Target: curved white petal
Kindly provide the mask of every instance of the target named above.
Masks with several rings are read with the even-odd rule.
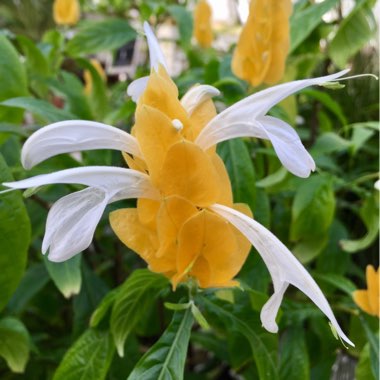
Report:
[[[196,107],[202,103],[212,98],[212,97],[220,95],[220,91],[216,88],[212,86],[206,85],[196,85],[189,89],[186,93],[182,98],[180,102],[190,116],[193,112]]]
[[[149,49],[150,61],[151,68],[155,69],[157,72],[160,64],[164,66],[166,70],[168,70],[165,58],[161,49],[159,45],[158,41],[151,28],[149,24],[145,21],[143,27],[144,25],[144,31],[146,35]]]
[[[49,158],[62,153],[66,153],[84,150],[105,149],[113,149],[127,152],[141,158],[141,154],[137,139],[126,132],[114,127],[105,124],[89,121],[73,120],[54,123],[40,129],[27,139],[22,150],[21,160],[24,167],[28,169]]]
[[[341,338],[353,347],[354,345],[343,332],[338,323],[324,295],[314,280],[306,270],[293,255],[271,232],[254,220],[237,211],[222,205],[215,204],[209,208],[227,220],[239,230],[251,243],[255,247],[267,266],[274,283],[274,294],[264,306],[261,315],[261,319],[264,326],[270,331],[276,331],[277,327],[273,313],[277,312],[284,293],[289,283],[292,284],[308,296],[320,309],[325,314],[332,324]]]
[[[156,199],[159,197],[158,192],[151,183],[148,175],[132,169],[127,169],[114,167],[100,166],[93,166],[89,167],[81,167],[59,171],[53,173],[40,175],[19,181],[3,183],[4,186],[16,189],[21,189],[59,183],[64,184],[80,184],[100,189],[112,194],[115,200],[123,198],[124,194],[128,193],[130,198],[141,197]]]
[[[219,141],[215,140],[211,145],[210,136],[214,136],[214,131],[221,128],[237,122],[254,123],[256,118],[260,116],[264,116],[273,106],[288,96],[307,87],[314,85],[319,85],[337,79],[345,74],[350,70],[343,70],[343,71],[327,76],[303,80],[294,81],[271,87],[256,93],[240,101],[223,111],[211,120],[198,136],[195,143],[202,147],[214,145]]]
[[[87,248],[91,243],[97,225],[108,203],[109,197],[105,191],[100,189],[90,187],[68,195],[60,199],[54,204],[50,210],[47,218],[45,235],[43,240],[42,251],[45,254],[49,248],[49,253],[48,257],[50,261],[61,262],[67,260]]]
[[[130,83],[127,89],[127,94],[131,97],[134,102],[137,102],[138,100],[145,90],[147,86],[149,80],[149,76],[145,76],[137,79]]]

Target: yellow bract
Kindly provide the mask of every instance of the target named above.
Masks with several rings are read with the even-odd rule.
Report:
[[[251,0],[249,16],[247,21],[242,31],[236,48],[233,55],[232,66],[232,70],[236,76],[256,86],[262,83],[273,84],[280,81],[284,73],[285,63],[289,48],[289,17],[292,9],[291,0],[270,0],[266,1],[256,0]]]
[[[212,43],[213,37],[211,22],[212,11],[210,6],[206,0],[199,0],[195,8],[194,13],[194,36],[199,44],[201,46],[205,48],[210,47]]]
[[[367,290],[358,290],[353,293],[353,298],[355,302],[362,310],[371,315],[380,317],[379,300],[380,295],[379,290],[380,284],[379,269],[376,271],[372,265],[367,265],[366,272]]]
[[[80,6],[78,0],[55,0],[53,7],[53,17],[56,24],[61,25],[72,25],[76,24],[79,20],[80,16]]]
[[[122,242],[135,251],[147,262],[151,270],[166,275],[171,281],[174,288],[181,282],[186,281],[189,277],[196,279],[202,288],[234,286],[238,283],[232,280],[244,263],[250,249],[250,244],[246,238],[228,222],[207,209],[211,205],[217,203],[236,208],[251,217],[250,209],[244,205],[233,205],[231,185],[225,166],[213,147],[206,152],[193,142],[200,132],[216,114],[212,100],[207,99],[197,105],[189,115],[178,99],[178,89],[162,67],[157,71],[152,70],[146,90],[139,99],[136,111],[136,121],[131,133],[137,138],[143,158],[136,158],[124,153],[124,157],[131,168],[148,173],[154,186],[158,189],[162,197],[158,200],[138,199],[137,209],[123,209],[112,212],[110,216],[111,226]]]

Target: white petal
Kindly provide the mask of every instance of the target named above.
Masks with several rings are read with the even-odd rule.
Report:
[[[127,89],[127,94],[131,97],[134,102],[137,102],[138,100],[145,90],[147,86],[149,80],[149,76],[145,76],[137,79],[130,83]]]
[[[321,84],[337,79],[349,71],[344,69],[343,71],[327,76],[303,80],[295,81],[274,86],[254,94],[240,101],[223,111],[211,120],[198,136],[195,143],[205,149],[204,147],[214,145],[218,142],[215,138],[212,143],[210,139],[214,134],[214,131],[221,128],[237,122],[254,123],[256,118],[260,116],[264,116],[273,106],[288,96],[309,86]]]
[[[151,184],[149,176],[136,170],[113,167],[101,166],[93,166],[89,167],[81,167],[59,171],[53,173],[40,175],[19,181],[3,183],[4,186],[16,189],[21,189],[59,183],[66,184],[80,184],[97,188],[111,193],[115,200],[123,198],[124,194],[129,194],[128,197],[133,198],[142,197],[154,199],[158,198],[158,192]]]
[[[182,105],[190,116],[196,107],[202,103],[212,98],[212,97],[220,95],[220,91],[216,88],[212,86],[206,85],[195,85],[182,97],[181,102]]]
[[[308,296],[320,309],[327,317],[341,338],[353,347],[354,345],[343,332],[338,323],[324,295],[314,280],[306,270],[293,255],[271,232],[254,220],[239,212],[225,206],[219,205],[214,205],[209,208],[226,219],[240,231],[251,243],[255,247],[265,263],[271,275],[274,285],[275,293],[264,306],[261,316],[262,324],[271,331],[275,331],[277,327],[275,323],[275,315],[270,315],[271,312],[277,312],[280,302],[288,284],[292,284]]]
[[[139,146],[137,140],[132,136],[126,132],[114,127],[105,124],[89,121],[73,120],[54,123],[40,129],[31,136],[23,146],[21,159],[24,167],[28,169],[41,162],[49,158],[62,153],[66,153],[84,150],[103,149],[113,149],[127,152],[139,157],[141,157]]]
[[[44,255],[49,248],[49,253],[48,257],[50,261],[61,262],[67,260],[87,248],[91,243],[97,225],[109,200],[106,191],[90,187],[83,190],[68,195],[58,200],[50,210],[47,218],[45,235],[42,246],[42,251]]]
[[[150,26],[147,22],[144,22],[144,29],[147,39],[148,46],[149,48],[150,62],[151,68],[156,69],[154,70],[158,71],[159,64],[163,65],[166,70],[168,70],[165,58],[157,40],[157,39],[152,30]]]

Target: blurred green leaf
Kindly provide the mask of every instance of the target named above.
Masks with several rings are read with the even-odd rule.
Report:
[[[218,152],[225,164],[228,172],[232,187],[234,202],[239,202],[248,204],[253,212],[255,208],[256,192],[255,173],[251,158],[250,157],[249,152],[244,142],[240,139],[231,139],[233,140],[225,141],[218,145]]]
[[[70,259],[63,262],[58,263],[52,262],[44,255],[44,262],[47,270],[51,278],[59,290],[64,296],[65,298],[69,298],[73,295],[75,295],[79,293],[81,286],[81,280],[82,280],[80,267],[81,265],[81,255],[76,255]]]
[[[47,284],[49,280],[49,276],[45,267],[42,263],[37,264],[33,264],[28,268],[19,285],[8,304],[8,310],[12,313],[20,313],[34,296]]]
[[[0,122],[0,133],[7,133],[19,135],[27,138],[28,134],[25,129],[21,129],[19,125],[15,124],[11,124],[5,123]]]
[[[67,51],[72,55],[92,54],[97,52],[116,49],[130,41],[134,40],[136,36],[136,32],[130,26],[128,21],[121,19],[110,19],[103,21],[89,21],[79,27],[79,30],[73,38],[67,43]]]
[[[98,331],[93,329],[89,329],[82,335],[66,353],[54,375],[52,380],[101,380],[105,379],[114,353],[114,348],[110,333],[105,331]]]
[[[0,320],[0,357],[4,358],[7,364],[12,371],[18,373],[23,373],[29,359],[30,343],[29,333],[21,321],[15,318],[7,317]]]
[[[282,182],[287,176],[288,172],[285,167],[282,166],[279,170],[256,182],[256,186],[260,188],[265,188],[273,186]]]
[[[25,69],[16,50],[5,36],[0,35],[0,76],[1,80],[0,93],[0,101],[3,101],[7,99],[27,95],[27,79]],[[21,110],[4,108],[0,106],[0,119],[12,123],[16,123],[22,121],[23,113]]]
[[[193,318],[190,308],[183,312],[176,312],[173,317],[172,321],[164,333],[160,338],[139,361],[134,369],[127,379],[129,380],[154,379],[177,380],[183,380],[184,369],[191,330],[193,323]]]
[[[365,225],[367,229],[367,233],[362,238],[355,240],[349,240],[347,239],[339,241],[343,250],[348,252],[353,253],[363,250],[372,244],[377,237],[379,232],[379,206],[378,193],[375,193],[371,196],[366,198],[362,206],[359,211],[359,215]]]
[[[300,326],[291,326],[286,330],[281,339],[280,354],[280,379],[287,380],[287,379],[298,380],[303,380],[310,379],[310,373],[308,352],[305,340],[304,329]]]
[[[318,273],[314,275],[315,279],[323,281],[327,283],[344,292],[351,297],[353,292],[356,290],[356,286],[349,280],[343,276],[332,273],[328,273],[326,274],[322,273]]]
[[[336,152],[343,151],[348,149],[352,146],[352,142],[343,138],[337,134],[333,132],[327,132],[318,137],[316,141],[311,150],[312,156],[319,156],[325,154],[330,154]]]
[[[46,58],[41,51],[32,40],[27,37],[22,35],[17,35],[17,41],[21,48],[25,56],[26,60],[26,66],[29,71],[33,74],[37,74],[41,76],[47,76],[50,74],[50,70],[48,62]]]
[[[66,101],[71,112],[78,118],[88,120],[94,119],[92,110],[90,108],[88,100],[84,92],[84,88],[82,83],[77,76],[69,72],[61,71],[59,74],[58,78],[54,78],[47,81],[50,87],[54,92],[58,92],[59,95],[64,97]]]
[[[302,239],[293,247],[292,251],[302,264],[306,264],[312,260],[320,254],[326,246],[328,242],[328,237],[327,233],[325,233],[320,235],[316,234],[314,236],[310,236],[304,239]]]
[[[20,97],[16,98],[9,99],[0,103],[0,105],[11,107],[21,108],[39,116],[48,122],[52,122],[51,123],[59,121],[72,119],[76,119],[77,117],[67,111],[58,108],[54,106],[50,103],[43,100],[30,97]]]
[[[167,287],[168,283],[167,279],[161,275],[156,274],[146,269],[141,269],[133,272],[131,276],[127,279],[121,287],[116,297],[111,316],[111,330],[119,355],[123,357],[124,351],[124,343],[128,336],[143,317],[154,302],[163,289]]]
[[[92,64],[87,60],[79,58],[81,59],[77,59],[78,64],[84,69],[89,71],[92,79],[92,89],[91,94],[89,94],[90,101],[93,114],[95,115],[97,120],[102,120],[106,115],[108,107],[107,90],[106,83]]]
[[[378,377],[375,379],[373,372],[372,374],[370,359],[370,348],[369,343],[367,343],[362,350],[360,354],[358,363],[356,367],[355,374],[355,379],[357,380],[378,380]]]
[[[352,146],[352,154],[355,155],[361,148],[365,146],[365,144],[375,133],[374,129],[366,128],[364,125],[360,125],[353,128],[352,138],[351,136]]]
[[[379,330],[375,333],[370,329],[369,325],[363,316],[360,316],[360,320],[364,329],[369,345],[369,351],[370,361],[372,373],[375,377],[378,380],[379,376],[380,376],[379,371],[379,363],[380,353],[379,340],[380,336],[379,335]]]
[[[177,5],[170,5],[167,9],[178,25],[180,37],[179,43],[185,48],[186,48],[190,45],[191,39],[193,32],[193,19],[191,13],[187,10],[185,6]]]
[[[27,256],[31,233],[30,221],[23,202],[21,193],[18,191],[12,191],[4,194],[0,194],[0,268],[3,268],[0,278],[0,311],[4,307],[9,300],[16,289],[24,273],[27,260]],[[0,183],[13,181],[12,175],[0,153]]]
[[[345,17],[341,23],[337,32],[330,44],[329,49],[329,54],[336,65],[340,68],[344,68],[349,58],[362,48],[376,33],[376,21],[370,7],[374,4],[373,0],[358,0],[354,8],[349,15]]]
[[[326,0],[319,3],[314,3],[306,8],[300,10],[292,15],[290,21],[290,36],[291,43],[289,52],[292,53],[311,33],[322,21],[322,16],[334,6],[338,3],[338,0]]]
[[[322,104],[330,111],[336,116],[343,126],[347,125],[349,123],[348,122],[343,110],[337,101],[334,100],[332,96],[331,96],[326,92],[325,92],[318,90],[311,89],[307,89],[302,92],[302,95],[305,95],[314,99],[318,101]]]
[[[313,175],[300,185],[297,190],[292,207],[292,222],[290,232],[290,236],[291,240],[296,241],[300,239],[304,240],[326,232],[332,222],[335,210],[335,199],[331,177],[323,175]]]
[[[206,312],[211,314],[213,318],[222,322],[226,327],[229,333],[233,332],[242,334],[249,342],[261,380],[274,380],[279,379],[278,369],[276,361],[277,353],[277,348],[273,341],[271,336],[263,330],[259,321],[252,321],[254,310],[247,311],[238,305],[233,305],[227,302],[203,297],[199,299],[201,304],[203,304]],[[209,323],[212,324],[213,319],[208,318]]]

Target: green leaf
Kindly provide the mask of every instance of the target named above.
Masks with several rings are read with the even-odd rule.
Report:
[[[297,258],[299,259],[302,264],[306,264],[312,260],[320,254],[326,246],[328,242],[328,234],[324,232],[324,234],[312,236],[302,239],[293,247],[292,251]]]
[[[193,320],[191,310],[188,309],[184,312],[176,312],[173,317],[172,321],[164,333],[160,338],[139,361],[134,369],[127,379],[129,380],[154,379],[157,380],[182,380],[183,378],[187,351]]]
[[[163,289],[167,287],[168,283],[167,279],[146,269],[134,271],[131,276],[127,279],[121,287],[117,295],[113,308],[111,318],[111,330],[119,355],[123,357],[124,351],[124,343],[128,336],[153,304]]]
[[[362,315],[361,317],[360,315],[360,320],[364,329],[369,345],[369,352],[371,368],[373,374],[376,378],[378,380],[379,376],[379,359],[380,355],[379,338],[379,330],[376,334],[372,332],[367,322]]]
[[[51,278],[59,290],[64,296],[65,298],[69,298],[73,295],[75,295],[79,293],[81,286],[81,280],[82,280],[80,267],[81,265],[81,255],[77,255],[64,262],[57,263],[49,261],[45,255],[44,258],[44,262],[47,270]]]
[[[90,120],[94,119],[94,117],[87,98],[84,93],[84,88],[82,83],[77,76],[65,71],[61,71],[58,79],[54,78],[47,81],[47,82],[52,89],[56,91],[59,95],[64,97],[67,102],[70,111],[81,119]]]
[[[0,101],[1,101],[11,98],[28,95],[26,73],[18,54],[15,49],[5,36],[0,36],[0,76],[1,80],[0,93]],[[6,120],[7,122],[16,123],[21,122],[24,113],[21,110],[4,108],[0,106],[0,120]]]
[[[349,58],[361,49],[374,35],[376,31],[376,21],[369,5],[373,0],[359,0],[350,14],[343,19],[335,36],[331,42],[329,48],[329,55],[337,66],[341,68],[344,68]]]
[[[352,137],[351,135],[352,147],[352,154],[355,155],[365,144],[375,133],[374,129],[366,128],[364,123],[358,126],[356,126],[353,130]]]
[[[49,276],[45,267],[42,263],[40,264],[32,264],[27,270],[20,283],[8,304],[7,309],[12,313],[20,313],[34,296],[47,284],[49,280]]]
[[[17,41],[21,48],[25,56],[27,68],[31,73],[37,74],[43,77],[49,75],[50,68],[47,60],[43,54],[33,41],[27,37],[22,35],[17,35]]]
[[[292,207],[292,221],[290,233],[291,240],[296,241],[300,239],[305,239],[314,237],[322,234],[327,231],[333,220],[336,204],[331,177],[320,175],[314,175],[301,184],[297,190]]]
[[[121,19],[111,19],[103,21],[95,21],[87,22],[83,25],[79,27],[79,31],[77,33],[67,44],[67,51],[72,55],[76,55],[91,54],[102,51],[115,49],[120,47],[130,41],[134,40],[136,36],[136,32],[129,25],[128,21]]]
[[[98,326],[99,324],[110,310],[112,308],[117,296],[118,291],[119,292],[120,288],[118,287],[107,293],[101,301],[99,305],[95,310],[91,316],[90,323],[90,327],[94,328]]]
[[[318,3],[313,4],[308,7],[297,12],[293,14],[290,20],[290,30],[291,40],[290,53],[292,53],[312,32],[322,21],[322,16],[334,6],[339,0],[325,0],[325,1]]]
[[[343,126],[347,125],[348,123],[347,119],[344,113],[344,112],[338,102],[333,99],[328,93],[313,89],[308,89],[304,91],[303,90],[302,94],[310,97],[318,101],[322,104],[330,111],[336,116]]]
[[[318,137],[318,138],[311,150],[311,152],[314,157],[335,152],[343,151],[349,149],[352,145],[351,141],[345,139],[341,137],[337,134],[333,132],[327,132]]]
[[[16,98],[9,99],[0,103],[0,105],[11,107],[21,108],[39,116],[46,121],[51,123],[59,121],[72,119],[76,119],[76,116],[62,109],[57,108],[50,103],[46,101],[29,97],[20,97]]]
[[[91,107],[94,114],[98,120],[102,120],[105,116],[107,112],[108,101],[107,96],[107,89],[106,84],[98,72],[92,64],[87,60],[79,58],[77,61],[80,66],[85,69],[89,71],[92,78],[92,92],[90,95]]]
[[[225,141],[218,145],[218,152],[225,164],[230,178],[233,192],[234,202],[240,202],[248,204],[253,212],[255,209],[256,190],[255,177],[255,173],[249,153],[249,152],[244,142],[240,139],[232,139],[234,140]]]
[[[0,283],[0,311],[4,307],[9,300],[16,289],[24,273],[27,260],[27,255],[31,233],[30,222],[23,202],[21,193],[17,191],[12,191],[4,194],[0,194],[0,266],[1,270]],[[0,183],[9,181],[13,181],[12,175],[0,153]]]
[[[344,277],[340,275],[338,275],[334,273],[330,273],[326,274],[319,273],[314,275],[314,278],[318,280],[324,281],[324,282],[332,285],[336,288],[344,292],[351,297],[353,292],[356,290],[356,287],[351,281]]]
[[[359,357],[359,361],[356,367],[355,374],[355,379],[358,380],[375,380],[374,374],[373,374],[371,370],[370,355],[370,348],[369,343],[367,343],[362,350]],[[378,376],[377,379],[375,379],[378,380]]]
[[[280,355],[280,379],[284,379],[301,380],[310,379],[310,373],[308,352],[305,340],[304,329],[299,326],[292,326],[287,329],[281,340]]]
[[[178,26],[180,35],[180,44],[185,48],[190,45],[191,39],[193,32],[193,19],[191,13],[184,6],[176,5],[170,5],[167,9],[176,22]]]
[[[18,320],[11,317],[0,319],[0,357],[4,358],[9,368],[14,372],[19,373],[23,373],[29,358],[30,342],[29,333],[23,324]]]
[[[274,380],[279,379],[277,363],[277,348],[274,342],[275,336],[265,332],[262,327],[258,319],[254,318],[255,315],[253,310],[242,309],[239,305],[233,305],[228,302],[201,297],[198,302],[203,304],[206,312],[211,314],[216,319],[221,321],[226,327],[229,333],[234,332],[241,334],[247,339],[250,345],[259,374],[261,380]],[[209,321],[212,325],[212,320],[208,318]]]
[[[282,182],[287,176],[288,172],[285,167],[282,166],[279,170],[256,182],[256,186],[260,188],[267,188],[273,186]]]
[[[53,380],[101,380],[105,379],[114,353],[114,348],[110,333],[105,331],[98,331],[94,329],[89,329],[82,335],[66,353],[63,359],[54,375]]]
[[[361,238],[354,240],[341,240],[340,244],[343,250],[347,252],[354,253],[365,249],[373,243],[377,237],[379,232],[379,212],[378,193],[374,193],[373,195],[365,199],[362,206],[359,211],[359,215],[365,225],[367,229],[367,233]]]
[[[23,129],[20,127],[20,125],[4,123],[1,122],[0,125],[0,134],[6,133],[15,134],[24,137],[28,137],[28,133]]]

